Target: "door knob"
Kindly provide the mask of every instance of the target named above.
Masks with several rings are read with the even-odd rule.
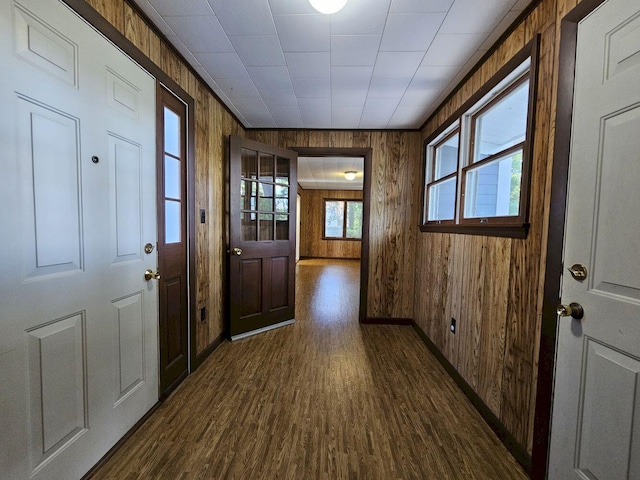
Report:
[[[582,319],[584,315],[583,307],[579,304],[574,302],[569,304],[568,306],[563,304],[558,305],[557,310],[557,314],[562,317],[566,317],[570,316],[575,319],[578,320]]]
[[[151,281],[149,280],[154,279],[158,280],[161,278],[159,272],[155,272],[150,269],[147,269],[144,274],[144,277],[146,281]]]
[[[242,249],[237,247],[233,249],[233,254],[237,256],[241,256],[242,254]]]

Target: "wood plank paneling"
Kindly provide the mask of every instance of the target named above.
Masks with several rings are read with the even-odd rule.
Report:
[[[266,141],[283,148],[307,147],[326,148],[372,148],[372,175],[369,244],[370,252],[367,317],[413,318],[414,305],[413,258],[415,254],[415,243],[419,203],[415,190],[419,190],[420,182],[413,177],[420,171],[421,134],[416,132],[344,131],[275,130],[271,131],[249,130],[246,137],[260,141]]]
[[[533,429],[545,265],[546,240],[548,228],[555,109],[557,94],[559,30],[560,18],[578,3],[574,0],[543,0],[516,28],[464,84],[439,108],[423,131],[423,139],[440,126],[510,58],[537,34],[541,35],[540,56],[531,183],[530,226],[528,237],[523,240],[496,238],[467,239],[461,247],[456,240],[447,240],[447,235],[428,233],[419,234],[416,240],[416,257],[422,259],[414,271],[415,284],[420,286],[421,295],[416,294],[414,302],[415,319],[417,323],[518,441],[530,452],[532,448]],[[458,345],[443,328],[455,313],[461,316]],[[461,275],[456,266],[462,257],[465,267]],[[462,299],[459,306],[455,298]],[[419,197],[418,189],[413,192]]]
[[[301,224],[300,241],[300,257],[333,258],[346,258],[359,259],[361,254],[361,242],[352,240],[323,240],[324,199],[363,199],[362,191],[346,190],[308,190],[298,189],[301,199],[301,211],[300,220]]]

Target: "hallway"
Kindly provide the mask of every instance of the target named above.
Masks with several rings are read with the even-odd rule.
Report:
[[[97,479],[313,479],[525,479],[526,475],[428,350],[410,326],[358,325],[359,261],[304,260],[298,263],[296,324],[233,343],[225,342],[197,369],[93,477]]]

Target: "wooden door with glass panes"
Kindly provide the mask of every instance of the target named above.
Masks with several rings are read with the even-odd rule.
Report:
[[[229,181],[230,194],[229,239],[230,336],[233,340],[293,322],[295,305],[295,268],[297,175],[297,153],[238,137],[232,136],[230,140]]]

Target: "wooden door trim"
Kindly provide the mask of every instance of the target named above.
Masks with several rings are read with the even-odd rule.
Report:
[[[331,156],[364,157],[363,204],[363,226],[361,243],[360,276],[359,322],[364,323],[367,318],[368,286],[369,270],[369,256],[370,244],[369,239],[371,192],[372,148],[346,148],[302,147],[291,147],[292,150],[297,152],[299,156],[309,156],[324,157]]]
[[[561,297],[560,284],[563,267],[562,262],[565,228],[565,215],[567,200],[567,187],[569,167],[576,57],[578,23],[606,0],[583,0],[561,20],[558,91],[556,107],[556,113],[548,237],[547,244],[542,321],[541,327],[534,429],[531,478],[535,480],[546,478],[549,458],[549,444],[553,398],[553,386],[556,349],[557,307]]]

